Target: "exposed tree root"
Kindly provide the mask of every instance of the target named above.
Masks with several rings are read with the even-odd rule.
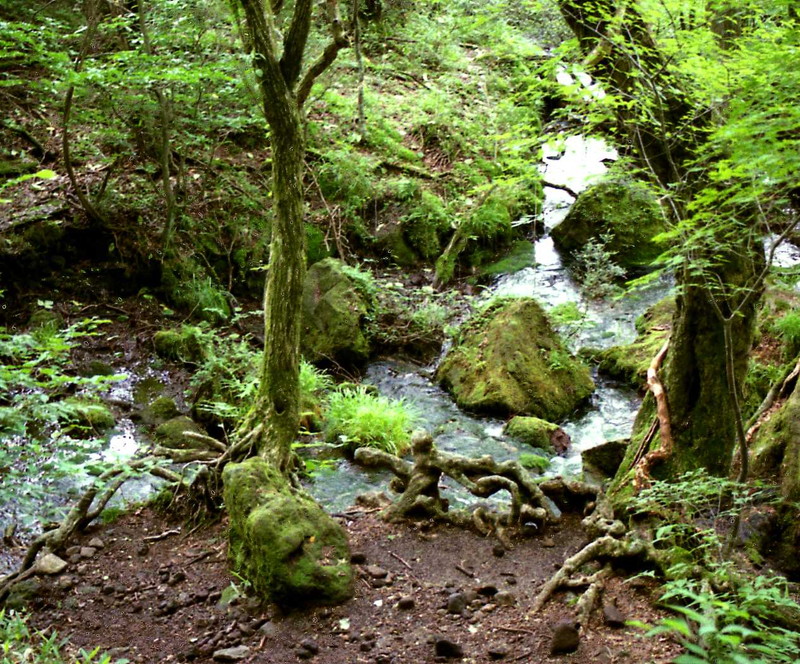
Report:
[[[0,580],[0,604],[4,601],[15,585],[43,571],[36,563],[47,553],[55,554],[64,549],[73,535],[83,530],[99,516],[109,501],[130,476],[130,471],[142,471],[174,483],[181,483],[183,478],[178,473],[158,465],[159,458],[152,456],[148,456],[108,470],[100,475],[91,486],[72,507],[60,525],[39,535],[29,546],[18,569]]]
[[[599,511],[583,520],[583,524],[586,528],[597,535],[591,542],[565,561],[561,568],[542,586],[532,604],[532,613],[540,611],[554,593],[563,588],[586,588],[577,604],[577,621],[582,625],[586,624],[596,603],[602,594],[607,579],[613,575],[612,560],[635,559],[660,569],[659,556],[652,544],[634,531],[629,531],[622,522],[604,517],[602,507]],[[588,575],[583,570],[588,566],[600,564],[598,569]]]
[[[390,520],[398,520],[421,514],[462,527],[472,527],[484,534],[494,533],[506,547],[510,549],[509,529],[517,530],[531,524],[540,529],[544,524],[559,520],[560,512],[551,495],[563,504],[579,503],[583,506],[596,498],[597,489],[580,482],[569,482],[559,478],[539,483],[516,461],[497,462],[490,456],[472,458],[440,451],[434,446],[432,437],[423,431],[413,436],[413,464],[388,453],[370,448],[359,448],[355,453],[355,461],[364,466],[386,468],[395,473],[402,495],[385,509],[385,517]],[[511,502],[508,510],[497,512],[484,506],[479,506],[472,510],[450,510],[448,501],[440,495],[439,481],[443,475],[450,477],[477,497],[486,498],[502,490],[509,492]]]
[[[655,399],[660,438],[660,446],[644,455],[637,463],[634,472],[634,487],[637,492],[650,485],[650,471],[653,465],[657,462],[666,460],[672,455],[673,444],[670,415],[666,392],[658,376],[658,371],[669,347],[669,338],[667,340],[652,361],[647,371],[647,384]]]

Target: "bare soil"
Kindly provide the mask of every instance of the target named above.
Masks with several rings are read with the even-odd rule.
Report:
[[[341,518],[349,532],[358,574],[354,598],[342,606],[284,612],[236,592],[244,585],[228,571],[225,522],[192,532],[144,507],[110,525],[93,527],[70,551],[70,566],[61,576],[44,578],[31,607],[36,628],[70,638],[71,648],[100,648],[135,663],[232,661],[281,663],[308,660],[325,664],[519,661],[523,662],[564,661],[580,663],[669,662],[681,651],[673,641],[644,637],[633,627],[614,628],[606,624],[601,606],[583,631],[575,654],[550,656],[553,628],[560,620],[573,617],[572,594],[561,594],[536,616],[528,609],[539,586],[570,555],[580,548],[585,541],[577,518],[568,518],[560,528],[517,542],[514,549],[498,557],[497,540],[427,522],[416,524],[387,524],[370,512],[353,512]],[[621,576],[610,581],[603,602],[614,602],[627,619],[654,623],[663,615],[653,607],[656,586],[640,578],[628,583]],[[436,638],[445,638],[463,648],[463,658],[436,656]],[[460,592],[468,602],[463,614],[447,613],[448,600]],[[239,660],[225,658],[226,648],[247,647],[238,651]]]

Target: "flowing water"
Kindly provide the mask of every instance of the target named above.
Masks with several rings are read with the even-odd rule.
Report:
[[[587,313],[585,324],[568,340],[573,349],[582,346],[604,347],[631,342],[635,336],[634,320],[651,304],[664,297],[671,285],[665,280],[638,294],[625,296],[616,301],[586,301],[566,267],[547,233],[535,242],[529,266],[513,274],[501,276],[485,296],[509,295],[534,297],[547,309],[572,301]],[[396,360],[382,360],[369,366],[365,381],[376,386],[380,394],[405,400],[418,416],[417,425],[433,434],[438,449],[471,456],[490,454],[497,460],[514,459],[531,449],[503,435],[504,421],[473,416],[459,410],[447,393],[432,382],[433,367],[424,367]],[[597,388],[586,408],[561,424],[573,441],[566,455],[554,457],[546,474],[579,475],[581,471],[581,451],[610,440],[628,437],[641,399],[633,390],[595,376]],[[545,180],[579,193],[607,170],[603,160],[616,159],[616,152],[597,139],[572,136],[557,147],[546,150],[542,171]],[[356,495],[367,490],[385,490],[392,475],[388,472],[363,471],[344,460],[337,469],[322,473],[309,489],[329,509],[340,510],[351,504]],[[572,195],[562,189],[546,187],[542,221],[547,232],[563,219],[573,201]],[[446,494],[455,504],[473,500],[465,491],[453,490]]]

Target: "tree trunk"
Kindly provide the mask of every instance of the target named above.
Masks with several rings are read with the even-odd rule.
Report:
[[[735,391],[745,377],[758,297],[748,297],[744,307],[740,289],[756,284],[763,265],[763,250],[744,228],[714,248],[716,264],[699,277],[687,269],[675,276],[678,284],[677,306],[669,348],[661,378],[668,399],[674,451],[653,473],[663,478],[700,466],[717,475],[728,473],[736,440]],[[635,159],[669,193],[673,221],[681,220],[694,192],[706,184],[690,171],[690,160],[697,155],[711,114],[697,112],[696,104],[661,54],[632,2],[560,0],[561,11],[586,53],[585,66],[609,92],[624,102],[615,107],[619,127],[626,132]],[[656,414],[655,400],[649,394],[637,417],[630,447],[613,485],[616,490],[629,484],[634,466],[649,450],[659,447],[658,435],[650,435]],[[720,311],[727,316],[736,312],[730,324],[730,345],[735,361],[730,372],[726,371],[726,347],[723,321],[708,300],[719,283],[722,293],[714,295]]]
[[[265,344],[259,393],[250,416],[266,423],[255,442],[258,453],[282,471],[287,470],[291,456],[291,446],[297,433],[299,420],[299,386],[301,307],[303,284],[306,271],[305,260],[305,235],[303,225],[303,193],[302,182],[304,150],[302,128],[299,111],[294,111],[291,125],[292,131],[280,136],[273,133],[272,141],[273,159],[273,190],[276,216],[272,230],[269,271],[264,300],[265,322]]]

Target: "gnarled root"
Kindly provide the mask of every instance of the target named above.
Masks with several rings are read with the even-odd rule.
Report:
[[[613,574],[611,561],[625,559],[638,559],[659,568],[660,564],[659,557],[652,544],[633,531],[628,531],[622,522],[608,518],[601,513],[585,518],[583,524],[597,535],[591,542],[565,561],[561,568],[542,586],[532,604],[532,613],[540,611],[554,593],[562,588],[586,588],[577,605],[577,621],[583,625],[587,622],[595,604],[602,593],[607,579]],[[580,570],[593,563],[600,563],[600,569],[588,575],[582,574]]]
[[[64,549],[72,536],[84,529],[99,516],[109,501],[129,477],[129,470],[141,470],[171,482],[182,482],[181,476],[170,470],[158,465],[156,457],[149,456],[129,462],[125,465],[112,468],[101,474],[72,507],[62,522],[57,528],[45,532],[38,536],[29,546],[18,569],[0,580],[0,604],[4,601],[15,585],[26,579],[39,573],[39,569],[36,564],[37,558],[42,551],[55,553]]]
[[[431,517],[460,526],[472,526],[484,534],[495,533],[505,547],[510,548],[509,530],[532,524],[539,527],[559,519],[560,511],[548,494],[557,495],[559,501],[572,502],[582,500],[583,504],[596,498],[597,489],[579,482],[570,482],[557,478],[540,484],[516,461],[497,462],[490,456],[472,458],[440,451],[433,445],[432,437],[424,432],[416,432],[413,438],[413,464],[386,452],[361,447],[355,451],[355,461],[365,466],[387,468],[396,475],[403,487],[402,495],[384,511],[388,520],[399,520],[421,512]],[[439,481],[443,475],[450,477],[477,497],[486,498],[502,490],[508,492],[511,499],[508,511],[494,512],[481,506],[471,511],[448,509],[448,501],[439,495]]]

